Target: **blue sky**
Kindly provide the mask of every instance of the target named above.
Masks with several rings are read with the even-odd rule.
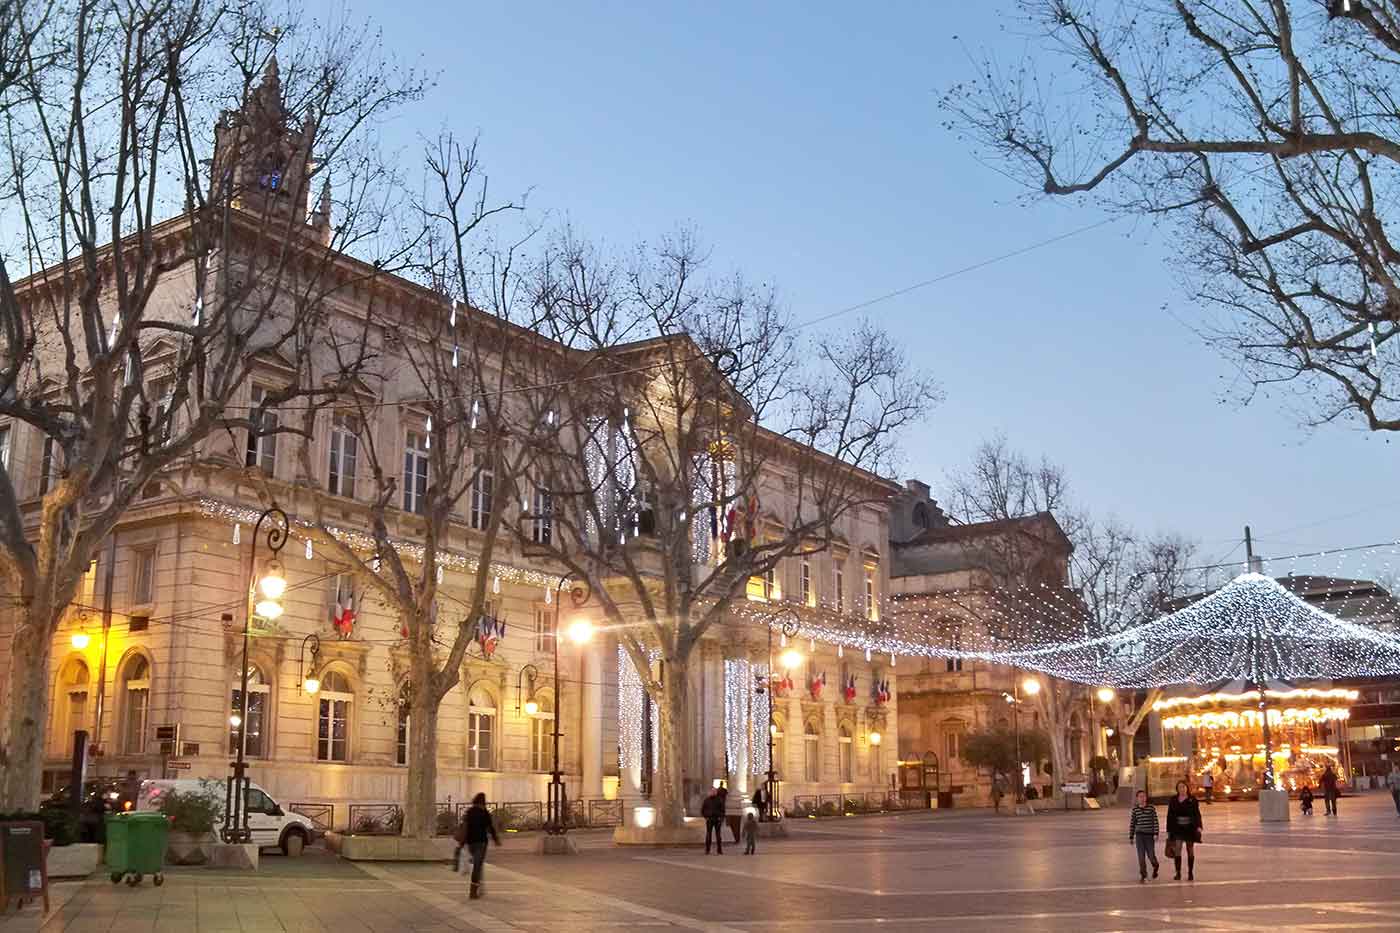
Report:
[[[684,225],[693,225],[712,248],[716,273],[738,268],[752,281],[774,282],[797,319],[811,318],[1089,224],[1103,216],[1089,202],[1022,203],[1016,184],[974,160],[942,123],[938,94],[970,71],[965,45],[1018,58],[1026,47],[1006,28],[1011,0],[983,4],[925,3],[861,7],[831,4],[453,3],[415,1],[351,6],[381,25],[390,50],[440,75],[428,97],[383,128],[387,144],[413,148],[415,136],[445,127],[482,136],[479,153],[502,197],[529,188],[531,217],[548,223],[567,222],[617,249]],[[940,488],[945,470],[964,461],[981,439],[1003,431],[1017,448],[1064,464],[1080,502],[1148,531],[1178,531],[1198,540],[1205,557],[1225,556],[1249,522],[1265,555],[1395,540],[1400,493],[1391,493],[1397,448],[1349,423],[1310,431],[1287,398],[1260,398],[1246,409],[1232,399],[1233,369],[1179,322],[1195,313],[1164,265],[1165,248],[1151,231],[1119,222],[875,306],[867,311],[900,339],[914,361],[940,379],[948,398],[907,441],[904,471]]]

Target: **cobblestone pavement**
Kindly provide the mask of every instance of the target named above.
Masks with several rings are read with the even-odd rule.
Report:
[[[295,860],[267,856],[257,874],[191,869],[171,870],[163,888],[112,886],[105,878],[56,885],[54,911],[44,920],[35,909],[0,921],[0,931],[197,931],[201,933],[288,931],[484,930],[491,931],[674,929],[759,933],[767,931],[948,930],[970,931],[1245,930],[1400,930],[1400,822],[1387,794],[1343,799],[1341,818],[1295,816],[1290,824],[1260,825],[1253,804],[1217,804],[1205,809],[1205,834],[1194,883],[1172,881],[1168,862],[1159,881],[1139,885],[1123,809],[999,818],[981,813],[922,814],[798,823],[788,841],[764,841],[753,858],[734,845],[723,858],[686,850],[632,851],[613,848],[605,836],[581,833],[582,853],[575,859],[534,856],[532,838],[509,836],[487,866],[487,898],[466,901],[464,880],[441,865],[343,862],[322,854]]]

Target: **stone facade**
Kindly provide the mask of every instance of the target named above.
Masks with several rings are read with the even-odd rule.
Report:
[[[408,661],[396,618],[296,521],[319,507],[329,520],[351,531],[367,527],[366,503],[329,487],[333,417],[318,414],[304,460],[293,437],[212,435],[194,455],[164,473],[128,511],[95,561],[53,644],[45,783],[65,784],[74,731],[92,736],[90,775],[225,779],[240,733],[230,720],[242,707],[239,694],[253,544],[261,562],[268,552],[253,520],[269,502],[276,501],[293,519],[293,534],[279,555],[289,585],[281,618],[253,630],[248,652],[249,714],[245,724],[250,777],[284,804],[332,804],[336,828],[351,827],[349,806],[402,801],[411,722],[400,702]],[[648,732],[613,638],[601,637],[585,647],[561,646],[560,683],[554,683],[551,633],[558,613],[538,579],[559,570],[507,544],[493,558],[512,570],[493,581],[488,614],[506,624],[495,651],[473,648],[439,714],[438,800],[456,804],[483,790],[493,801],[543,801],[553,762],[553,715],[560,709],[561,761],[572,801],[639,796],[648,756],[635,754]],[[767,720],[753,711],[754,675],[769,667],[769,645],[759,603],[804,612],[834,601],[846,612],[876,613],[889,585],[888,483],[871,476],[872,504],[844,518],[838,533],[850,548],[790,561],[748,591],[751,605],[711,629],[690,672],[692,728],[686,755],[693,802],[717,778],[750,792],[767,766]],[[891,665],[829,646],[808,644],[803,673],[828,673],[827,686],[815,694],[804,681],[775,709],[782,796],[885,790],[890,784],[894,750],[871,742],[871,734],[894,724],[895,702],[875,699],[875,684],[894,681]],[[227,147],[258,139],[278,103],[275,71],[270,71],[246,115],[225,115],[214,165],[234,175],[275,171],[281,185],[301,176],[305,134],[289,129],[270,168],[232,162]],[[54,465],[37,430],[0,422],[8,471],[32,518]],[[388,278],[370,289],[350,289],[332,301],[332,311],[351,317],[392,314],[393,301],[425,301],[412,284]],[[383,449],[403,449],[405,432],[422,429],[411,410],[393,405],[365,427]],[[154,305],[180,315],[194,300],[190,276],[169,273]],[[278,362],[271,354],[233,403],[253,407],[263,385],[276,385]],[[467,603],[471,577],[448,568],[441,585],[445,599]],[[386,358],[384,392],[394,391],[392,321],[385,321],[375,350]],[[469,557],[481,540],[461,515],[449,543]],[[780,521],[787,507],[781,477],[771,478],[764,510]],[[395,536],[412,544],[420,518],[406,511],[390,517]],[[358,614],[348,634],[331,624],[349,597]],[[325,197],[308,215],[310,237],[327,224]],[[0,677],[10,669],[9,638],[0,637]],[[320,682],[314,695],[303,687],[308,677]],[[855,696],[844,697],[841,683],[854,683]]]

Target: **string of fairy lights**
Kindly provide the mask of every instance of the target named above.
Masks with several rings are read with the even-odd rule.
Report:
[[[1348,597],[1346,620],[1308,602],[1268,576],[1245,572],[1210,594],[1152,619],[1106,634],[1095,634],[1077,594],[1066,588],[1032,584],[989,591],[933,593],[913,599],[878,600],[872,605],[837,605],[813,597],[805,607],[782,601],[735,600],[728,615],[740,624],[767,626],[780,612],[799,615],[803,640],[830,646],[841,658],[848,649],[861,653],[867,661],[897,667],[899,657],[964,659],[1017,667],[1065,680],[1124,687],[1148,687],[1179,683],[1210,683],[1239,678],[1283,679],[1400,674],[1400,635],[1372,623],[1400,621],[1400,604],[1381,588],[1362,589]],[[1385,576],[1396,557],[1396,544],[1336,553],[1337,568],[1325,577],[1341,584],[1339,571],[1365,563],[1374,575]],[[505,581],[550,593],[558,578],[535,568],[492,562],[488,568],[495,594]],[[204,515],[233,523],[236,530],[257,520],[256,510],[205,497],[196,506]],[[372,553],[377,544],[371,536],[350,528],[329,527],[330,534],[351,547]],[[439,551],[438,567],[475,573],[478,562],[469,555]],[[321,530],[304,521],[293,520],[292,534],[304,538],[308,557]],[[409,560],[422,560],[422,547],[407,540],[393,544]]]

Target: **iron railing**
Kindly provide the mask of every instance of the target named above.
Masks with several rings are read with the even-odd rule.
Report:
[[[403,829],[403,812],[398,804],[364,804],[349,806],[349,817],[348,826],[351,833],[362,835],[398,835]]]
[[[333,830],[335,826],[334,814],[335,810],[334,805],[302,802],[289,804],[289,810],[308,818],[317,829],[325,832]]]

